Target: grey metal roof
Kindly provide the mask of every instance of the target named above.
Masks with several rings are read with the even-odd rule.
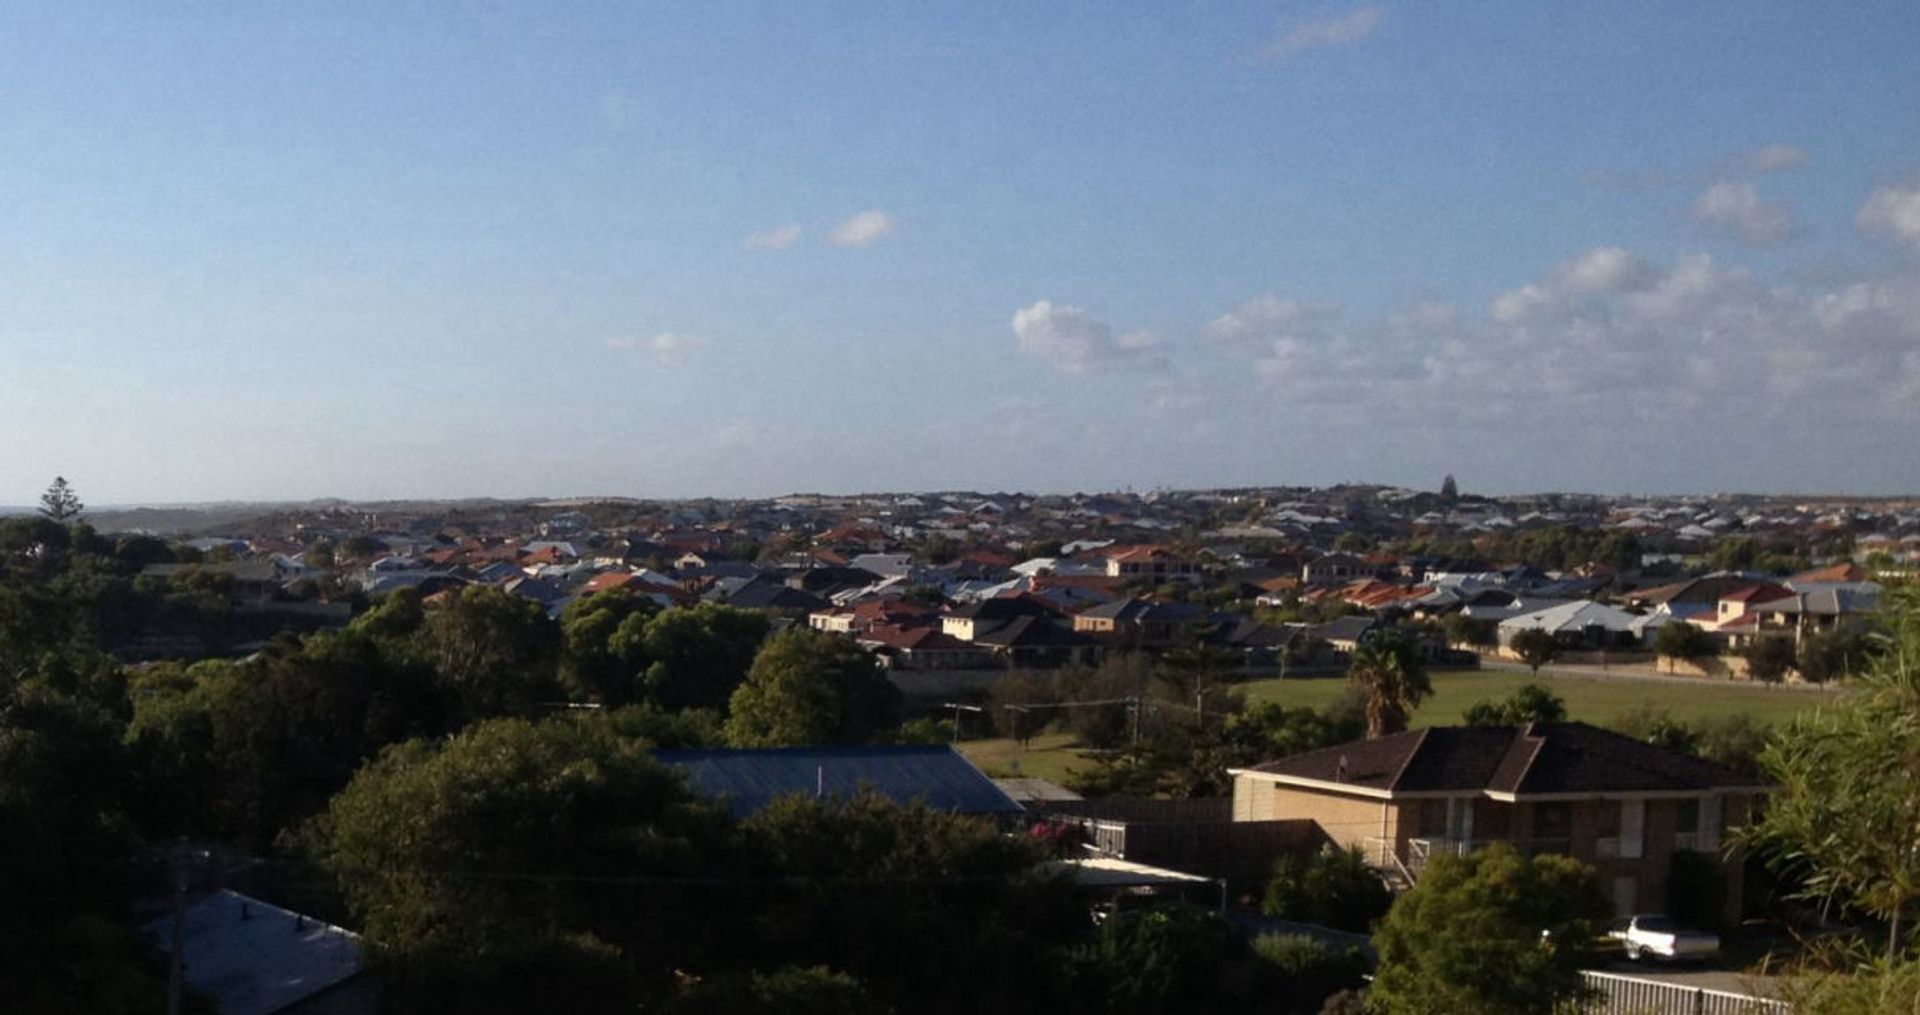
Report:
[[[936,810],[970,814],[1019,814],[1023,808],[949,745],[897,745],[891,746],[684,749],[655,752],[658,759],[685,772],[690,786],[705,795],[727,799],[736,818],[756,813],[780,795],[796,794],[848,797],[866,785],[882,795],[902,803],[919,801]]]
[[[336,926],[227,890],[215,892],[184,910],[182,948],[184,980],[188,986],[213,998],[222,1015],[271,1015],[359,974],[363,968],[359,937]],[[164,916],[149,922],[143,930],[163,951],[172,945],[172,917]]]

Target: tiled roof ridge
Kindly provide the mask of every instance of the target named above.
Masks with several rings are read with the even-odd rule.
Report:
[[[1542,733],[1535,731],[1536,722],[1530,720],[1516,730],[1514,745],[1524,744],[1528,746],[1527,754],[1518,774],[1507,791],[1514,793],[1520,792],[1545,746],[1548,738]]]
[[[1401,780],[1412,763],[1419,755],[1434,727],[1424,727],[1418,731],[1417,738],[1412,746],[1407,752],[1400,765],[1386,783],[1385,788],[1390,792],[1397,790]]]

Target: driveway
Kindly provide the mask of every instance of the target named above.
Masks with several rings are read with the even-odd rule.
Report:
[[[1622,960],[1593,968],[1598,971],[1684,986],[1774,999],[1780,996],[1780,984],[1778,978],[1692,965],[1665,966],[1653,963],[1636,963]]]

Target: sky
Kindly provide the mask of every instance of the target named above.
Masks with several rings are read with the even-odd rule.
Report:
[[[1434,489],[1451,472],[1467,491],[1920,493],[1920,14],[1911,3],[1749,3],[1191,4],[10,4],[0,11],[0,503],[28,503],[58,473],[91,504],[456,496],[762,496],[788,492],[956,489],[1056,491],[1375,482]]]

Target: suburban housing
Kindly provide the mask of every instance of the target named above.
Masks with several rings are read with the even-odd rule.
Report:
[[[1330,843],[1361,848],[1391,881],[1410,886],[1433,855],[1464,853],[1497,842],[1508,842],[1526,854],[1562,853],[1591,864],[1599,871],[1620,913],[1663,911],[1673,855],[1684,850],[1717,858],[1729,829],[1741,823],[1764,786],[1723,766],[1582,723],[1568,722],[1499,726],[1435,727],[1347,743],[1233,771],[1233,815],[1236,822],[1310,818]],[[1737,906],[1741,891],[1739,863],[1724,863],[1730,908]]]

